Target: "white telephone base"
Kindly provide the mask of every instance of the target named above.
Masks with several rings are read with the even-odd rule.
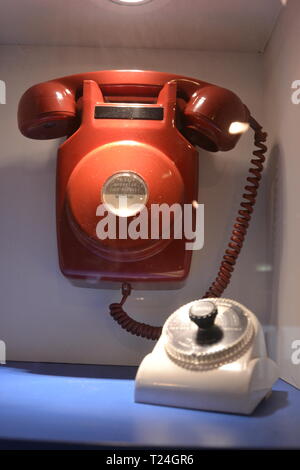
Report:
[[[188,337],[187,329],[187,314],[195,304],[200,305],[201,300],[186,304],[171,315],[165,324],[161,337],[151,353],[146,356],[139,367],[135,383],[135,401],[143,403],[243,414],[251,414],[262,399],[267,396],[278,377],[278,370],[276,364],[267,356],[264,335],[260,324],[253,313],[237,302],[226,299],[210,299],[205,300],[215,304],[219,309],[223,307],[223,312],[216,314],[221,317],[220,326],[223,318],[224,336],[216,345],[203,348],[199,351],[186,354],[185,347],[192,342],[191,338],[183,339],[172,345],[177,340],[176,335],[184,333],[184,337]],[[236,322],[236,318],[230,318],[231,325],[224,326],[224,317],[230,309],[239,309],[241,314],[247,318],[249,328],[248,335],[248,344],[240,345],[242,349],[238,351],[239,344],[235,341],[230,346],[226,337],[227,332],[240,335],[239,326]],[[239,356],[233,360],[230,359],[230,354]],[[191,323],[193,328],[197,330],[197,326]],[[202,352],[206,348],[209,353]],[[174,328],[174,321],[178,322]],[[219,363],[215,363],[217,356]],[[183,357],[189,361],[184,362]],[[195,365],[195,360],[200,362]],[[222,353],[224,359],[222,364]]]

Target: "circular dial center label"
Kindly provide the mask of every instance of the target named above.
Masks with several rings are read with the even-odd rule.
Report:
[[[104,184],[102,191],[102,199],[108,210],[116,215],[120,217],[127,217],[134,216],[144,208],[148,198],[148,189],[144,180],[137,174],[131,171],[123,171],[113,174]]]

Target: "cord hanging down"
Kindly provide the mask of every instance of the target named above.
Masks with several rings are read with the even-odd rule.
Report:
[[[220,297],[229,284],[237,260],[243,245],[252,215],[255,203],[263,169],[267,147],[264,143],[266,141],[267,133],[262,131],[262,126],[250,115],[249,123],[254,132],[254,136],[255,146],[259,148],[252,153],[256,158],[251,159],[252,166],[248,169],[250,174],[247,178],[248,183],[245,187],[245,192],[234,224],[230,239],[221,262],[219,270],[215,279],[202,298],[211,297]],[[148,339],[157,340],[160,336],[162,331],[162,327],[158,327],[139,322],[133,319],[123,310],[123,306],[127,298],[131,292],[131,285],[128,283],[123,283],[122,288],[122,299],[120,303],[112,303],[109,307],[111,316],[117,321],[120,326],[133,335],[144,337]]]

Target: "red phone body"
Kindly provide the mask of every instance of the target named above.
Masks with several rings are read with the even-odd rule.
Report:
[[[59,261],[62,273],[74,283],[84,286],[102,287],[126,281],[132,283],[134,287],[168,288],[179,287],[189,273],[192,251],[186,249],[186,239],[132,239],[99,240],[95,230],[100,219],[96,209],[103,201],[108,182],[113,175],[117,175],[112,186],[126,183],[134,191],[140,184],[144,184],[146,205],[149,211],[152,204],[191,204],[198,199],[198,154],[196,144],[211,151],[232,149],[241,135],[227,133],[231,122],[248,120],[247,110],[238,97],[228,90],[197,80],[181,76],[157,72],[126,71],[102,71],[65,77],[34,86],[23,95],[19,108],[19,126],[23,134],[32,138],[53,138],[67,135],[67,139],[59,147],[57,165],[57,226]]]

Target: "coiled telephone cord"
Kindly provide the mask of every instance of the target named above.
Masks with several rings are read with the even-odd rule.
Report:
[[[254,150],[253,154],[256,158],[251,159],[252,166],[248,169],[250,174],[247,178],[248,183],[245,187],[245,192],[235,221],[230,239],[221,262],[217,276],[208,289],[203,298],[212,297],[220,297],[230,282],[233,271],[240,252],[242,248],[253,211],[261,178],[267,147],[264,143],[268,134],[262,131],[262,126],[250,115],[249,124],[254,132],[254,138],[255,146],[259,148]],[[123,306],[127,298],[131,292],[131,285],[128,283],[122,283],[122,299],[120,303],[112,303],[109,307],[111,316],[123,329],[132,334],[156,341],[160,336],[162,331],[162,327],[158,327],[139,322],[133,319],[123,310]]]

